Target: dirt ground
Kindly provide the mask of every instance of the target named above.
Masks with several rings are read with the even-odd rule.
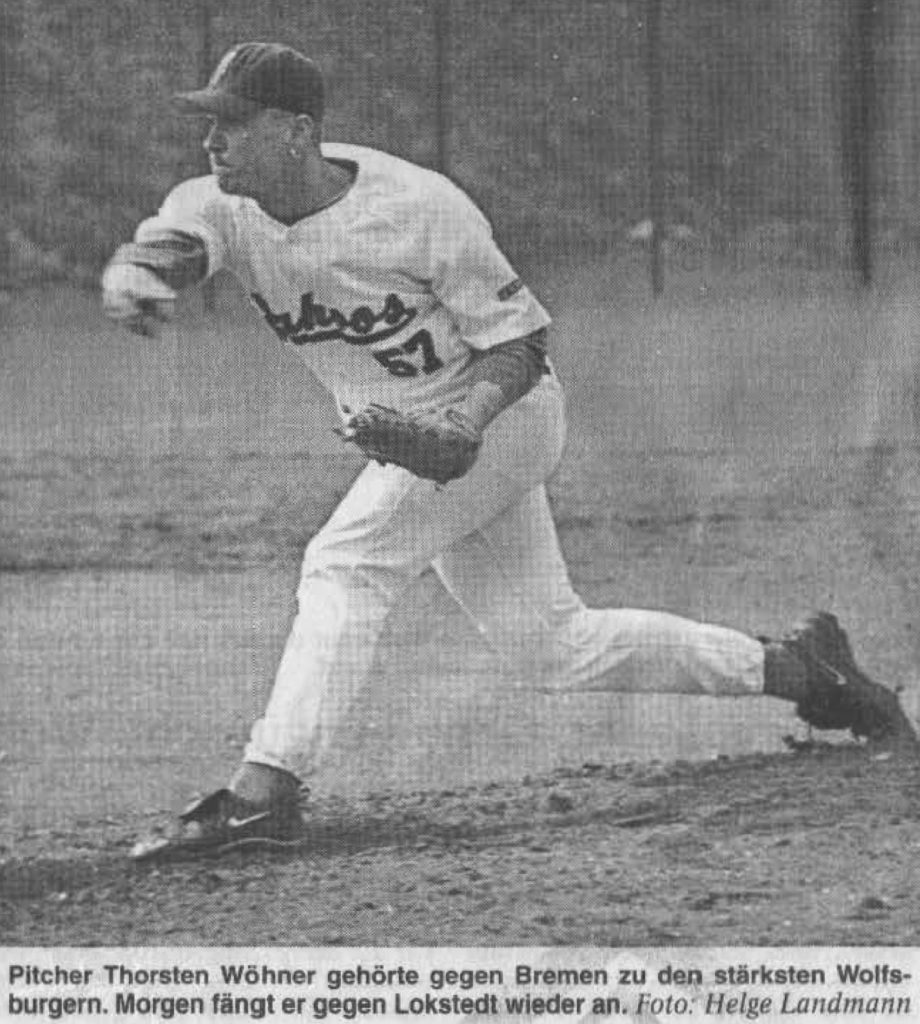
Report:
[[[338,499],[357,465],[335,451],[314,392],[281,373],[278,352],[259,364],[242,336],[193,322],[166,378],[159,353],[144,344],[134,350],[98,323],[89,299],[66,294],[50,304],[26,295],[7,308],[4,448],[0,452],[0,605],[5,637],[0,656],[8,703],[0,729],[0,940],[5,944],[599,945],[916,944],[920,926],[918,764],[833,737],[812,737],[767,702],[725,702],[725,711],[638,701],[625,719],[587,702],[560,712],[489,687],[495,672],[444,597],[428,585],[394,618],[381,653],[381,685],[310,805],[313,843],[302,852],[143,867],[125,858],[135,835],[165,820],[191,789],[206,788],[232,763],[284,634],[300,548]],[[840,613],[868,670],[903,689],[904,704],[916,718],[918,694],[916,515],[920,461],[914,418],[911,296],[900,291],[860,304],[837,282],[799,277],[751,293],[745,283],[694,282],[654,311],[636,296],[612,307],[599,276],[558,285],[563,337],[587,340],[558,354],[573,410],[569,452],[550,492],[575,584],[590,603],[658,607],[773,634],[818,605]],[[212,608],[218,580],[228,613],[222,620]],[[432,687],[412,728],[420,697],[414,678]],[[437,621],[433,630],[414,613],[423,606]],[[324,442],[304,447],[317,423]],[[614,726],[640,749],[616,743]]]
[[[46,844],[36,842],[0,867],[4,943],[28,945],[270,945],[431,946],[558,945],[637,946],[708,945],[916,945],[920,919],[918,766],[879,758],[854,747],[653,768],[592,764],[507,783],[452,790],[391,793],[347,801],[318,801],[313,808],[309,853],[233,855],[219,860],[131,867],[125,856],[140,820],[82,826],[56,838],[72,846],[67,857],[48,858]]]

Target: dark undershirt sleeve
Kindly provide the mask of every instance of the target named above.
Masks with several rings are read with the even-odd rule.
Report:
[[[128,263],[144,267],[157,275],[164,283],[178,291],[199,283],[207,277],[208,269],[207,252],[203,241],[195,235],[172,230],[165,230],[145,237],[143,241],[134,241],[120,246],[113,255],[111,264]]]
[[[528,392],[548,370],[547,361],[547,328],[541,328],[528,335],[496,345],[477,354],[472,366],[471,383],[488,382],[499,386],[509,405]]]

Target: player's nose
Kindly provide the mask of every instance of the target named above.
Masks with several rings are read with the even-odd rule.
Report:
[[[226,136],[220,131],[216,125],[212,125],[206,135],[202,143],[205,151],[209,153],[222,152],[226,150]]]

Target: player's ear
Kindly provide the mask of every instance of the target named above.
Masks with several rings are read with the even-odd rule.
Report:
[[[303,143],[310,143],[318,145],[321,140],[321,122],[313,118],[307,114],[297,114],[294,119],[294,125],[293,129],[296,141]]]

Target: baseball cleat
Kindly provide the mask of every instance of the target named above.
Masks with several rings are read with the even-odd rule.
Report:
[[[277,801],[269,806],[258,806],[240,797],[225,787],[193,802],[180,814],[173,828],[165,833],[153,835],[137,841],[129,856],[136,861],[177,858],[202,855],[220,855],[242,849],[280,850],[297,848],[304,839],[304,822],[297,797]]]
[[[819,729],[849,729],[856,738],[865,737],[870,742],[916,748],[920,745],[915,730],[903,710],[896,692],[870,679],[857,665],[848,636],[835,616],[828,612],[820,612],[811,616],[791,634],[779,641],[795,654],[807,669],[809,695],[797,704],[797,714],[807,723]]]

